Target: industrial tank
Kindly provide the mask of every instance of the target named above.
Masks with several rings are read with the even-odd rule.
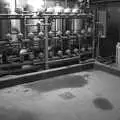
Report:
[[[83,23],[82,19],[72,19],[72,31],[76,33],[79,32],[80,32],[80,31],[82,27]],[[72,10],[72,14],[80,14],[80,10],[78,6],[79,5],[75,5],[75,6]]]
[[[2,39],[6,36],[4,35],[7,34],[10,30],[10,20],[8,19],[4,20],[0,20],[0,39]],[[5,0],[0,0],[0,14],[8,14],[9,12],[9,3]]]
[[[71,27],[72,23],[72,19],[68,19],[70,18],[66,19],[65,23],[66,21],[65,26],[66,30],[70,30],[71,32],[72,28],[72,25]],[[65,7],[64,14],[67,15],[71,14],[72,10],[71,8],[67,7],[66,9]]]
[[[65,26],[64,28],[65,22],[65,20],[61,18],[59,19],[54,19],[54,21],[52,23],[51,30],[55,32],[58,31],[63,31],[61,32],[65,31]],[[64,8],[60,5],[60,2],[56,2],[56,4],[54,8],[54,14],[58,15],[63,13],[64,12]]]
[[[44,4],[43,0],[39,1],[41,0],[36,0],[34,3],[33,0],[27,0],[24,6],[24,10],[29,13],[35,13],[34,15],[36,16],[36,12],[40,11],[38,12],[42,13],[44,12]],[[28,33],[31,32],[35,33],[33,32],[37,33],[36,32],[38,33],[39,32],[38,28],[41,29],[43,29],[40,31],[43,31],[44,28],[39,25],[42,23],[42,18],[41,20],[35,19],[31,19],[24,21],[27,23],[25,23],[27,26],[26,25],[27,29],[26,29]]]
[[[26,19],[28,20],[24,21],[24,26],[25,24],[27,33],[32,32],[37,32],[37,26],[33,26],[36,25],[38,25],[36,24],[40,22],[36,19]],[[34,7],[32,5],[26,4],[24,10],[28,12],[35,12],[34,9]]]

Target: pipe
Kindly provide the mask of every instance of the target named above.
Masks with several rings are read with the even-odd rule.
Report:
[[[47,0],[44,0],[44,7],[46,10],[47,6]]]
[[[15,0],[15,11],[17,7],[17,0]]]
[[[65,1],[65,8],[67,8],[68,1],[66,0]]]
[[[91,2],[92,5],[99,4],[103,4],[116,3],[120,3],[120,0],[114,0],[104,1],[98,0],[100,1]]]

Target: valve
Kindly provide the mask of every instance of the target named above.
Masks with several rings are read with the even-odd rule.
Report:
[[[65,51],[66,55],[71,56],[71,51],[72,50],[68,49]]]
[[[48,55],[50,57],[48,58],[53,58],[54,55],[53,51],[49,51]]]
[[[5,35],[6,40],[10,42],[12,39],[12,35],[9,33]]]
[[[55,34],[51,31],[49,31],[48,35],[50,36],[48,37],[53,37],[54,35]]]
[[[44,58],[44,53],[42,52],[40,52],[38,56],[39,58],[39,59],[43,60]]]
[[[34,33],[30,32],[29,34],[28,32],[28,38],[31,40],[33,40],[34,36]]]
[[[70,35],[71,33],[68,29],[65,33],[66,35]]]
[[[41,32],[39,32],[38,37],[40,38],[44,38],[44,34],[41,30]]]
[[[56,34],[57,36],[61,36],[62,34],[61,30],[60,32],[59,30]]]
[[[57,54],[59,57],[63,57],[63,51],[59,50],[57,53]]]
[[[18,44],[19,48],[18,46],[18,49],[22,47],[23,38],[23,34],[21,32],[17,34]]]
[[[28,52],[26,48],[25,47],[20,50],[20,55],[26,55]]]
[[[33,47],[35,50],[39,50],[40,46],[40,38],[36,37],[34,37],[33,42]]]
[[[18,40],[22,40],[23,38],[23,34],[21,32],[17,34],[17,36]]]
[[[81,52],[85,52],[85,47],[82,47],[81,50]]]
[[[25,62],[23,61],[28,60],[28,51],[24,46],[20,51],[19,53],[21,62]]]
[[[73,51],[75,55],[79,55],[79,51],[76,47]]]

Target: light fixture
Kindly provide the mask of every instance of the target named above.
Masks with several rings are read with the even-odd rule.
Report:
[[[39,11],[42,7],[43,9],[44,3],[44,1],[42,0],[27,0],[27,5],[30,5],[33,9],[35,11]]]

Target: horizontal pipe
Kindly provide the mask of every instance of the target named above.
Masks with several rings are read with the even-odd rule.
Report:
[[[116,3],[120,3],[120,0],[116,0],[110,1],[112,0],[108,1],[104,1],[100,0],[100,1],[91,2],[92,5],[97,4],[103,4]]]
[[[27,26],[37,26],[37,24],[24,24]]]

